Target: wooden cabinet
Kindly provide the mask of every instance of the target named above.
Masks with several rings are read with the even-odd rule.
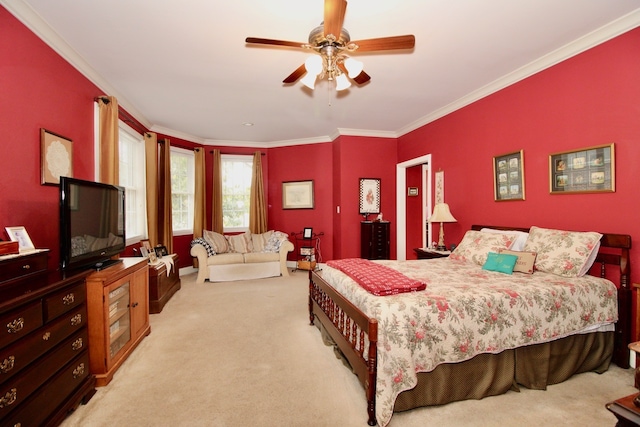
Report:
[[[148,270],[146,258],[121,258],[122,262],[91,274],[86,278],[87,290],[90,347],[89,345],[90,371],[96,376],[96,386],[103,386],[109,383],[116,371],[145,336],[150,333],[149,315]]]
[[[390,223],[381,221],[363,221],[361,224],[361,257],[365,259],[390,259]]]
[[[69,412],[76,408],[80,403],[85,403],[95,394],[95,380],[89,371],[88,338],[85,277],[87,273],[67,274],[47,273],[47,251],[40,251],[24,256],[0,257],[0,271],[2,275],[0,282],[0,363],[0,425],[21,426],[58,426]]]
[[[175,293],[181,288],[181,284],[179,276],[178,262],[178,258],[177,254],[170,254],[162,257],[157,264],[149,266],[149,312],[152,314],[161,312],[164,306]],[[167,274],[167,264],[162,260],[169,259],[173,262],[168,264],[170,270]]]

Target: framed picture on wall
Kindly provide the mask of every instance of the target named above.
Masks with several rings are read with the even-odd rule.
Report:
[[[41,184],[45,185],[59,185],[61,176],[73,177],[72,148],[72,140],[45,129],[41,127]]]
[[[305,181],[298,181],[282,182],[282,191],[283,209],[314,209],[314,184],[313,180],[309,180]]]
[[[585,193],[600,192],[615,192],[615,162],[614,143],[610,144],[552,154],[549,157],[549,185],[551,194]]]
[[[523,161],[523,150],[514,152],[493,157],[494,187],[494,197],[495,201],[519,200],[525,200],[524,164]]]
[[[380,214],[380,204],[381,180],[376,178],[360,178],[359,195],[359,208],[360,214]]]

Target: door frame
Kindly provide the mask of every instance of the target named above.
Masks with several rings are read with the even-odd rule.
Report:
[[[428,215],[431,208],[431,187],[431,154],[422,156],[396,164],[396,258],[399,260],[406,260],[406,199],[407,195],[406,186],[406,169],[414,166],[423,165],[422,171],[423,175],[423,210],[422,214],[424,227],[422,231],[423,246],[425,245],[427,232],[431,236],[431,225],[427,223]]]

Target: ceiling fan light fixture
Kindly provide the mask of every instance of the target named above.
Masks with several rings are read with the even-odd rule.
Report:
[[[345,74],[341,74],[336,77],[336,91],[340,91],[348,88],[351,86],[351,82],[350,82]]]
[[[303,84],[310,89],[314,90],[317,76],[311,73],[308,73],[299,81]]]
[[[323,71],[323,61],[321,57],[317,55],[311,55],[306,59],[305,63],[305,67],[309,75],[313,75],[314,79],[318,75]]]
[[[362,62],[350,57],[347,57],[344,61],[345,68],[347,69],[350,78],[354,78],[358,76],[363,70],[363,64]]]

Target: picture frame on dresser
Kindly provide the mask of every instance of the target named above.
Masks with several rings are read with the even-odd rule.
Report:
[[[28,251],[35,250],[35,247],[30,238],[24,226],[16,226],[12,227],[4,227],[11,241],[18,242],[20,251]]]
[[[41,185],[60,185],[60,176],[73,177],[73,151],[72,140],[49,130],[42,128],[40,129],[41,151]]]
[[[549,190],[551,194],[588,193],[607,192],[615,192],[615,144],[609,144],[549,154]]]
[[[525,200],[525,186],[524,173],[523,150],[513,152],[493,157],[493,165],[494,199],[496,201]]]

